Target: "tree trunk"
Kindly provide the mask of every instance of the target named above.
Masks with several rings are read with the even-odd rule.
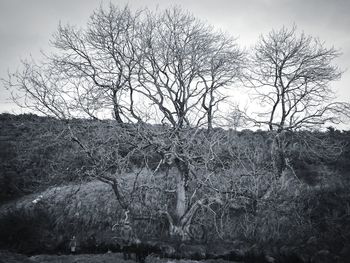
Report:
[[[175,177],[176,181],[176,209],[172,217],[168,212],[167,216],[169,223],[169,234],[171,238],[180,239],[181,241],[185,241],[190,239],[190,235],[189,230],[191,224],[192,218],[196,210],[197,204],[195,204],[190,207],[187,201],[187,189],[186,191],[187,183],[187,175],[183,169],[179,168],[179,165],[175,165],[175,166],[171,168],[171,174]]]
[[[283,133],[277,133],[277,134],[274,138],[271,147],[271,152],[273,167],[275,173],[279,178],[282,174],[282,173],[286,167],[286,162],[285,151],[283,143]]]
[[[183,241],[189,241],[191,238],[189,234],[189,230],[190,224],[188,223],[185,225],[170,223],[169,233],[171,238],[176,239]]]
[[[187,204],[186,191],[185,186],[186,188],[186,184],[184,176],[180,173],[178,173],[176,180],[176,217],[180,220],[184,215],[187,209]]]
[[[211,131],[213,127],[212,120],[212,107],[209,107],[207,113],[207,122],[208,120],[207,129],[209,133]]]
[[[123,120],[121,118],[119,109],[119,105],[115,104],[114,105],[114,110],[113,114],[114,112],[114,117],[117,122],[121,124],[122,122],[123,124]]]
[[[123,121],[121,117],[120,111],[120,107],[118,103],[117,95],[117,91],[119,90],[113,90],[113,111],[115,120],[119,123],[123,123]]]

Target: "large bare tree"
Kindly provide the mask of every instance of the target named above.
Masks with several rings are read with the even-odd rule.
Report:
[[[207,126],[208,130],[212,130],[214,111],[216,107],[225,97],[222,89],[229,86],[240,77],[243,54],[239,49],[233,39],[215,31],[210,27],[187,12],[175,7],[167,10],[156,16],[150,13],[143,26],[142,56],[138,76],[140,87],[135,90],[143,95],[149,102],[159,117],[159,121],[167,127],[168,143],[158,149],[166,158],[166,162],[176,179],[176,208],[175,213],[171,214],[166,211],[171,227],[171,234],[179,235],[185,240],[193,216],[198,206],[203,200],[192,198],[188,187],[189,183],[195,176],[197,167],[191,153],[192,143],[196,136],[196,131],[201,128]],[[197,155],[197,159],[202,157]]]
[[[268,125],[270,131],[277,132],[272,147],[275,167],[279,175],[285,167],[284,149],[284,135],[286,131],[294,131],[302,129],[313,129],[321,125],[341,122],[343,117],[349,114],[350,104],[334,101],[335,93],[331,86],[331,82],[339,79],[342,73],[340,69],[332,63],[341,54],[334,47],[328,48],[318,39],[303,33],[298,34],[295,26],[290,29],[284,27],[279,30],[273,30],[267,36],[262,36],[253,51],[247,79],[249,86],[254,88],[256,92],[256,99],[260,102],[262,109],[253,120],[258,124]]]
[[[133,13],[128,7],[120,8],[110,5],[107,9],[99,8],[90,18],[88,25],[85,29],[77,29],[71,26],[60,26],[52,41],[57,53],[46,57],[45,63],[23,62],[23,70],[13,75],[7,84],[15,87],[24,97],[25,106],[45,114],[53,115],[66,121],[75,117],[99,119],[112,111],[117,123],[138,121],[137,125],[122,125],[122,128],[116,128],[119,137],[132,138],[120,143],[116,149],[108,147],[112,137],[102,138],[106,143],[84,140],[83,135],[75,132],[72,126],[68,126],[71,138],[89,159],[92,165],[88,175],[111,185],[122,207],[126,210],[132,210],[131,202],[126,197],[135,195],[135,189],[160,189],[163,197],[173,193],[173,197],[167,202],[159,202],[159,212],[168,219],[170,235],[186,239],[190,238],[189,231],[193,217],[200,205],[210,200],[209,190],[204,196],[199,194],[213,172],[205,165],[213,159],[213,149],[220,139],[211,132],[204,136],[200,129],[212,130],[214,113],[219,103],[225,99],[224,89],[230,87],[240,76],[243,53],[237,46],[235,40],[207,25],[189,13],[177,7],[168,9],[158,13],[147,11]],[[151,178],[150,183],[143,183],[143,187],[139,187],[138,176],[134,177],[135,183],[129,188],[133,194],[129,195],[120,187],[125,171],[129,166],[128,162],[134,153],[141,154],[145,148],[152,149],[160,156],[159,163],[151,174],[155,175],[165,167],[166,172],[160,183]],[[119,145],[126,145],[128,152],[125,156],[118,154]],[[201,139],[206,148],[202,153],[196,150]],[[146,122],[161,124],[152,128]],[[100,145],[107,145],[103,150]],[[198,133],[202,134],[199,140]]]

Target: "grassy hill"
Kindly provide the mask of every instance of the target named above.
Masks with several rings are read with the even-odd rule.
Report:
[[[286,253],[297,253],[311,259],[320,251],[325,251],[336,258],[341,258],[350,244],[350,196],[349,192],[350,150],[350,132],[330,129],[326,132],[317,132],[317,139],[337,142],[343,146],[342,153],[335,158],[328,158],[307,152],[303,146],[295,144],[290,155],[294,173],[286,172],[282,177],[277,179],[271,176],[269,162],[269,133],[262,131],[253,132],[248,130],[240,132],[220,130],[216,131],[228,142],[215,147],[217,159],[210,161],[215,178],[213,185],[228,182],[236,195],[217,196],[222,201],[211,206],[201,208],[195,216],[195,221],[205,225],[207,234],[207,242],[241,242],[243,248],[254,248],[271,254]],[[0,207],[0,247],[28,253],[66,250],[70,239],[73,235],[77,236],[82,250],[93,247],[106,249],[115,245],[118,234],[112,231],[112,226],[122,218],[121,208],[110,186],[85,175],[91,164],[86,156],[82,155],[78,145],[71,142],[69,132],[63,122],[50,118],[31,115],[18,115],[0,114],[0,196],[2,205]],[[133,140],[131,133],[129,138],[118,138],[118,127],[107,121],[101,122],[74,120],[72,126],[82,139],[97,141],[96,151],[115,145],[120,145],[120,141]],[[138,222],[138,233],[144,240],[167,239],[163,234],[162,216],[155,220],[142,220]],[[158,162],[159,156],[150,149],[148,153],[148,168],[150,172]],[[131,162],[134,167],[145,165],[136,154]],[[110,145],[106,146],[101,138],[111,138]],[[129,173],[135,172],[131,166]],[[135,202],[142,202],[136,198]]]

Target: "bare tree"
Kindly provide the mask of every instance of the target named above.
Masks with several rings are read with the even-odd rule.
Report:
[[[149,14],[148,19],[143,26],[143,55],[140,65],[138,79],[142,88],[138,90],[158,109],[162,123],[170,124],[173,128],[208,125],[211,129],[214,108],[223,98],[219,96],[215,97],[220,88],[229,87],[240,75],[243,55],[232,38],[228,38],[224,34],[215,32],[212,28],[179,8],[172,8],[165,11],[154,19],[155,15]]]
[[[58,52],[48,57],[45,63],[23,62],[24,69],[12,76],[6,85],[17,88],[26,98],[24,105],[44,114],[53,115],[65,121],[78,117],[99,119],[112,109],[117,123],[137,120],[140,124],[132,126],[123,125],[117,129],[118,138],[125,138],[125,142],[119,141],[115,147],[109,148],[114,136],[103,136],[102,141],[86,140],[73,129],[69,122],[67,128],[70,132],[70,137],[90,160],[91,166],[86,175],[111,185],[122,208],[130,211],[130,217],[135,216],[132,206],[133,197],[138,190],[141,194],[144,189],[158,191],[159,197],[163,197],[173,193],[173,198],[168,198],[156,205],[160,213],[168,219],[170,235],[188,239],[192,220],[199,206],[211,199],[210,191],[201,196],[200,190],[207,184],[212,173],[207,164],[213,159],[214,153],[213,149],[220,141],[210,132],[200,140],[196,137],[203,127],[212,128],[215,108],[225,97],[222,89],[229,86],[239,77],[243,54],[236,45],[235,40],[219,32],[179,8],[172,8],[157,14],[150,12],[134,13],[127,7],[121,9],[112,5],[106,10],[100,8],[91,16],[87,28],[78,30],[71,26],[60,26],[52,41]],[[125,170],[130,168],[129,161],[131,156],[144,153],[144,149],[152,149],[160,156],[159,163],[153,171],[149,182],[140,183],[138,175],[133,179],[135,183],[126,187],[121,187]],[[144,114],[139,114],[142,110],[136,100],[149,104],[150,114],[154,114],[150,120],[142,118]],[[164,183],[154,180],[161,167],[165,168]],[[128,143],[127,154],[122,155],[118,154],[119,146]],[[201,140],[206,147],[203,154],[196,150]],[[146,122],[161,124],[153,127]],[[170,205],[175,199],[175,206]]]
[[[71,111],[74,107],[72,106],[72,99],[65,94],[65,89],[63,88],[67,82],[59,78],[59,76],[54,73],[54,69],[50,67],[47,63],[39,64],[32,60],[33,61],[22,61],[22,70],[9,75],[9,79],[4,81],[5,86],[10,90],[11,90],[13,99],[18,106],[46,115],[52,115],[60,119],[65,119],[71,117]]]
[[[296,33],[296,29],[294,26],[291,30],[284,28],[278,31],[273,31],[266,37],[261,37],[260,41],[255,48],[255,53],[252,58],[252,67],[250,72],[249,79],[258,92],[258,97],[264,105],[268,105],[270,110],[266,113],[258,114],[261,116],[267,116],[266,120],[259,120],[259,123],[267,124],[270,130],[294,130],[307,127],[313,127],[317,124],[324,124],[327,122],[339,122],[339,115],[346,104],[337,102],[329,103],[334,97],[334,93],[330,86],[330,82],[340,78],[341,72],[337,67],[332,65],[332,62],[341,54],[333,48],[327,48],[317,39],[302,33],[299,37]]]
[[[148,18],[143,27],[143,51],[138,78],[140,87],[135,90],[150,101],[150,105],[154,106],[161,122],[166,125],[168,142],[158,149],[165,158],[165,162],[176,178],[176,206],[175,213],[171,214],[165,211],[171,227],[169,232],[173,235],[177,235],[184,239],[188,238],[188,229],[191,224],[191,220],[202,200],[194,198],[190,199],[189,183],[196,173],[196,168],[191,152],[193,141],[199,128],[207,124],[208,130],[212,129],[212,121],[215,108],[225,97],[220,94],[222,88],[229,86],[239,77],[243,54],[237,47],[233,39],[215,31],[192,15],[176,7],[164,11],[154,19],[154,14],[149,13]]]
[[[285,167],[284,149],[286,141],[284,137],[285,132],[303,129],[311,129],[327,123],[339,123],[345,115],[349,115],[350,103],[334,102],[334,92],[330,85],[331,82],[340,79],[342,71],[332,63],[340,55],[339,51],[333,48],[328,48],[319,40],[303,33],[298,36],[295,25],[291,30],[284,27],[278,31],[273,30],[266,36],[261,36],[260,40],[255,47],[251,59],[251,64],[248,75],[248,85],[256,89],[256,98],[261,104],[262,110],[255,118],[255,122],[260,125],[268,125],[270,130],[277,133],[272,146],[273,155],[275,159],[274,164],[279,175]]]
[[[244,128],[248,126],[250,121],[250,119],[248,116],[247,111],[247,107],[241,109],[238,103],[233,103],[235,104],[232,104],[226,117],[225,117],[227,124],[227,125],[229,128],[233,128],[236,132],[238,128]]]
[[[241,77],[241,74],[243,66],[243,53],[239,51],[239,50],[232,38],[228,37],[221,33],[212,39],[213,44],[209,45],[208,56],[205,63],[206,67],[198,73],[205,87],[205,91],[202,100],[202,107],[205,111],[207,118],[208,131],[213,128],[213,118],[214,111],[220,102],[224,101],[227,97],[224,88],[228,88]]]
[[[86,114],[94,118],[98,117],[99,109],[107,110],[111,108],[115,119],[120,123],[123,123],[123,118],[136,117],[132,107],[133,101],[132,90],[133,92],[132,76],[137,62],[136,57],[137,51],[135,47],[139,32],[138,25],[141,12],[133,12],[126,6],[121,9],[111,4],[106,10],[101,7],[93,13],[85,29],[77,29],[70,25],[64,26],[60,25],[51,43],[57,50],[56,54],[50,57],[50,62],[56,70],[56,74],[67,81],[67,85],[60,87],[65,87],[70,90],[61,90],[66,94],[71,94],[76,104],[75,106],[80,109]]]

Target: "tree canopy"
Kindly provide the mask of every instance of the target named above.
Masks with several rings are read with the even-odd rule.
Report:
[[[274,30],[265,36],[261,36],[251,55],[247,78],[248,85],[256,90],[256,100],[263,106],[263,110],[259,112],[255,120],[259,124],[267,124],[270,130],[295,130],[303,128],[314,128],[324,124],[339,123],[344,116],[349,116],[350,104],[348,103],[335,101],[335,92],[330,83],[341,78],[342,72],[333,62],[341,53],[333,47],[328,48],[318,39],[304,33],[298,34],[296,26],[290,29],[283,27],[278,30]]]

